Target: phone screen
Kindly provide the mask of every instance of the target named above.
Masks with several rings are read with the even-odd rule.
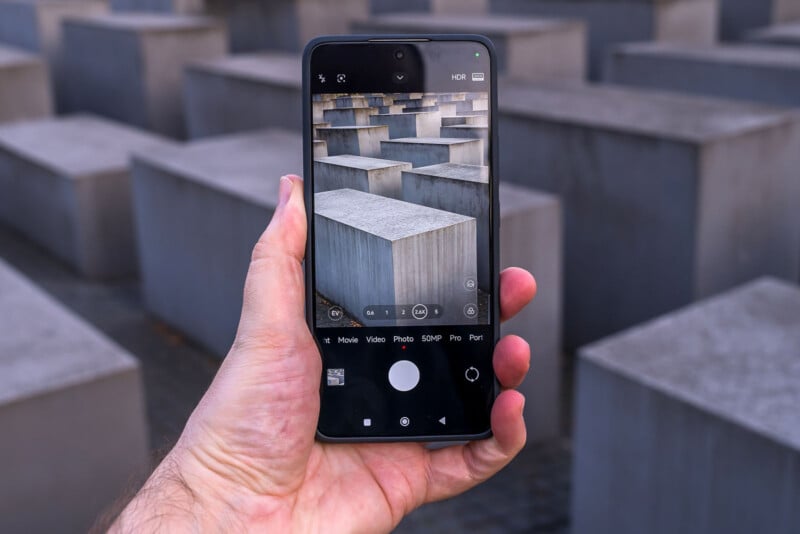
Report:
[[[496,392],[491,356],[496,337],[495,192],[492,159],[492,95],[490,51],[478,41],[432,41],[414,41],[319,44],[309,55],[308,130],[313,138],[312,163],[305,176],[309,182],[311,285],[310,314],[323,357],[322,406],[319,429],[324,437],[365,439],[470,436],[485,434],[489,428],[489,412]]]

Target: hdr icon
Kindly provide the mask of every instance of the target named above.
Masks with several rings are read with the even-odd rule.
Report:
[[[464,73],[455,73],[457,74],[452,74],[452,80],[455,81],[466,81],[467,77],[468,76]]]

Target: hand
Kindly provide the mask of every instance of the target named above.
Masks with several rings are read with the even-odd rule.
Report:
[[[180,440],[114,524],[112,531],[160,530],[310,532],[389,532],[402,518],[420,505],[454,496],[491,477],[512,460],[525,444],[526,432],[522,415],[524,397],[512,389],[522,382],[530,363],[529,345],[519,337],[509,336],[499,342],[494,353],[494,370],[504,389],[494,403],[491,418],[493,438],[433,451],[418,443],[345,445],[315,442],[322,360],[304,318],[304,282],[302,266],[307,229],[301,178],[293,176],[281,178],[279,205],[270,224],[254,249],[245,287],[243,309],[236,340],[210,388],[190,418]],[[501,306],[503,319],[513,317],[532,299],[537,289],[532,275],[520,269],[509,269],[501,274]]]

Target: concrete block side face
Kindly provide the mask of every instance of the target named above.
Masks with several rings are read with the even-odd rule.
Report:
[[[369,170],[351,167],[344,164],[334,164],[325,162],[315,161],[314,166],[314,180],[315,192],[321,192],[342,189],[350,189],[401,200],[402,183],[401,176],[402,171],[411,169],[411,164],[398,164],[394,166]]]
[[[42,118],[52,115],[52,99],[50,91],[50,79],[47,67],[43,62],[38,61],[12,67],[0,68],[0,123],[30,119]]]
[[[301,50],[299,34],[300,23],[294,0],[276,0],[267,2],[237,2],[227,7],[228,22],[231,48],[232,52],[241,52],[270,49],[274,49],[297,52]]]
[[[46,52],[40,37],[38,12],[34,3],[27,4],[16,2],[0,2],[0,42],[36,53]]]
[[[385,125],[389,127],[389,138],[392,139],[412,137],[439,137],[439,130],[441,122],[441,112],[437,112],[384,114],[372,115],[369,119],[372,125]]]
[[[370,0],[340,0],[333,3],[326,0],[300,0],[296,5],[299,24],[299,30],[295,39],[299,39],[293,51],[301,51],[305,44],[312,39],[321,35],[342,34],[348,33],[351,20],[365,19],[370,14]]]
[[[576,23],[541,35],[523,36],[513,36],[506,42],[507,65],[506,75],[514,79],[534,82],[552,80],[581,81],[586,77],[588,52],[585,26]]]
[[[775,0],[775,3],[773,19],[775,23],[788,22],[796,22],[800,17],[800,4],[795,0]]]
[[[722,0],[692,0],[661,3],[656,3],[655,39],[659,41],[676,42],[703,45],[710,45],[716,43],[718,32],[719,4]]]
[[[116,12],[145,12],[166,13],[189,14],[203,14],[205,9],[205,0],[111,0],[111,9]]]
[[[375,112],[370,108],[360,107],[362,108],[342,108],[323,110],[323,121],[328,122],[333,126],[371,126],[370,118]]]
[[[767,26],[774,22],[773,7],[776,0],[720,0],[720,38],[727,41],[737,40],[744,36],[747,31]]]
[[[344,155],[353,155],[367,157],[381,157],[381,141],[389,139],[389,130],[387,126],[372,126],[368,127],[344,127],[318,128],[318,133],[321,139],[327,142],[329,156]]]

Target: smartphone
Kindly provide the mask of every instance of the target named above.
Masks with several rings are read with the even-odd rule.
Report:
[[[318,342],[323,364],[318,439],[326,441],[461,441],[490,437],[490,412],[499,389],[492,365],[493,350],[499,335],[498,264],[498,222],[495,53],[489,39],[474,35],[388,36],[319,37],[308,45],[304,54],[304,127],[305,187],[309,234],[305,266],[308,323]]]

